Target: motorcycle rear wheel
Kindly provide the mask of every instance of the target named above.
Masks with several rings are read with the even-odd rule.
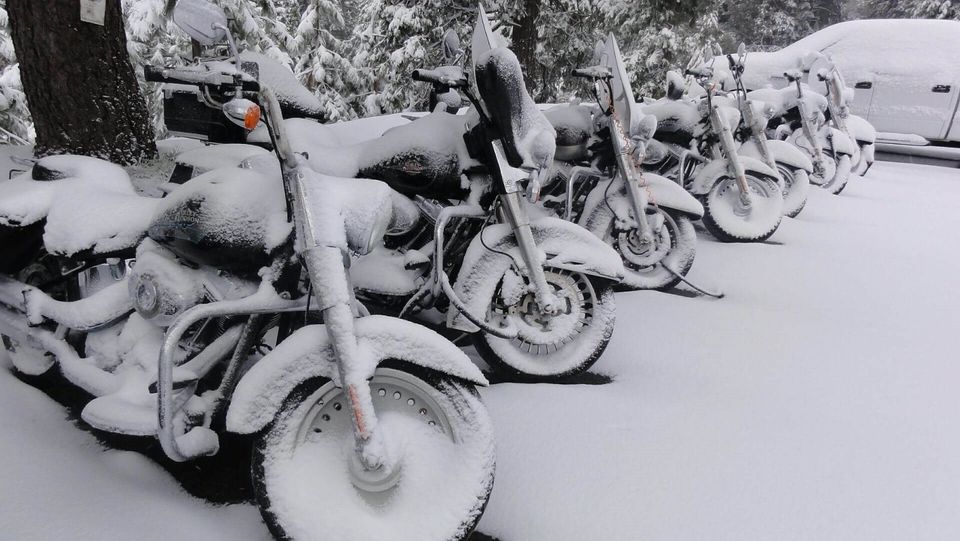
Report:
[[[349,408],[342,390],[325,377],[307,380],[290,393],[272,424],[257,437],[252,458],[252,479],[255,497],[266,525],[277,539],[293,541],[395,539],[463,540],[470,535],[483,513],[492,488],[495,466],[492,423],[473,387],[406,363],[388,362],[377,369],[370,383],[374,406],[391,457],[399,463],[396,475],[380,478],[366,476],[356,457]]]

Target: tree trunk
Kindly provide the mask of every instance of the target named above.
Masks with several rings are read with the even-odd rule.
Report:
[[[512,31],[512,49],[516,54],[524,72],[528,90],[533,95],[536,85],[535,77],[540,73],[537,69],[536,52],[539,37],[537,24],[540,13],[539,0],[522,0],[523,6],[523,14],[517,21],[518,26]]]
[[[6,0],[13,42],[20,65],[22,82],[36,130],[36,154],[71,153],[98,157],[122,164],[130,164],[156,155],[156,148],[149,115],[129,59],[120,0],[106,0],[105,27],[80,21],[80,3],[76,0]]]

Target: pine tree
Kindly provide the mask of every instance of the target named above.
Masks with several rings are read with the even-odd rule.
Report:
[[[9,27],[9,19],[6,9],[6,1],[0,0],[0,141],[19,143],[32,141],[35,135],[33,125],[20,78],[20,72]]]
[[[407,110],[421,110],[427,106],[429,88],[411,81],[410,76],[414,69],[439,65],[443,61],[440,46],[443,33],[451,27],[464,38],[469,37],[476,14],[476,4],[471,0],[361,0],[354,32],[348,47],[354,51],[351,60],[358,70],[359,85],[368,109],[379,109],[386,113]]]
[[[744,41],[752,50],[772,50],[788,45],[811,33],[817,25],[817,18],[809,0],[755,0],[750,2],[727,2],[719,20],[725,32],[726,46],[731,48]]]
[[[664,78],[668,70],[683,67],[695,56],[699,55],[718,40],[720,33],[718,21],[720,5],[709,0],[600,0],[600,6],[606,19],[606,25],[617,36],[627,69],[631,76],[634,92],[654,96],[663,94]]]
[[[344,42],[335,32],[345,33],[346,29],[342,3],[336,0],[309,0],[292,39],[292,52],[296,58],[294,70],[304,85],[316,94],[324,105],[326,118],[333,121],[355,117],[358,102],[350,96],[355,92],[360,81],[357,70],[350,61],[341,54],[344,49]]]

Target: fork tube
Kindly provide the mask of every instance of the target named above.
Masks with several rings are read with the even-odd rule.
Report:
[[[732,173],[734,175],[740,190],[739,196],[742,203],[746,206],[752,205],[752,199],[749,187],[747,183],[745,170],[739,159],[736,148],[731,129],[726,120],[720,113],[719,105],[713,105],[711,109],[711,117],[714,128],[720,137],[720,145],[726,158]]]
[[[521,256],[527,268],[527,274],[534,286],[537,301],[543,311],[552,312],[558,309],[558,305],[556,297],[547,283],[539,250],[534,239],[528,216],[525,209],[519,192],[500,194],[501,207],[514,233]]]

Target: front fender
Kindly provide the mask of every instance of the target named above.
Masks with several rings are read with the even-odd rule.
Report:
[[[810,158],[802,151],[793,145],[784,141],[772,139],[767,141],[767,146],[771,153],[775,161],[795,169],[800,169],[805,170],[808,174],[813,172],[813,164]],[[762,161],[762,156],[756,140],[751,138],[748,142],[744,143],[738,150],[738,155],[753,158]]]
[[[852,156],[859,150],[855,143],[847,134],[840,130],[829,126],[827,136],[829,139],[824,145],[824,149],[833,149],[836,154],[844,154]]]
[[[688,191],[695,195],[705,195],[720,178],[729,177],[731,176],[726,160],[720,159],[715,159],[699,170],[695,176]],[[761,177],[765,177],[777,182],[779,177],[771,168],[757,159],[750,157],[737,154],[739,159],[744,168],[745,172],[753,174]]]
[[[620,282],[626,273],[621,258],[616,251],[590,232],[579,225],[554,217],[542,217],[531,221],[531,230],[537,246],[545,256],[544,266],[572,271]],[[481,315],[486,314],[501,279],[506,271],[516,264],[522,265],[523,261],[512,230],[508,224],[494,224],[485,228],[473,239],[464,256],[461,269],[453,288],[458,297],[472,314]],[[474,333],[479,329],[452,306],[448,314],[448,327]]]
[[[259,431],[271,422],[286,398],[295,387],[308,379],[319,376],[338,382],[339,376],[335,355],[325,325],[309,325],[295,332],[259,361],[244,375],[233,394],[227,414],[226,426],[229,431],[242,434],[249,434]],[[479,370],[459,348],[435,332],[421,325],[387,316],[373,315],[355,320],[355,331],[365,365],[351,368],[365,371],[369,378],[380,363],[389,359],[401,360],[479,385],[486,385],[487,381]]]
[[[846,120],[846,126],[851,136],[862,146],[875,143],[877,136],[877,132],[873,125],[869,123],[866,119],[856,115],[849,115]]]
[[[620,177],[602,182],[587,196],[579,223],[602,238],[603,232],[598,232],[597,227],[608,228],[611,208],[619,220],[629,222],[633,216],[632,209]],[[644,173],[643,177],[650,197],[650,203],[662,208],[686,214],[695,219],[700,219],[704,212],[702,204],[693,196],[678,184],[664,177],[650,173]],[[614,183],[613,189],[608,189],[609,183]]]

